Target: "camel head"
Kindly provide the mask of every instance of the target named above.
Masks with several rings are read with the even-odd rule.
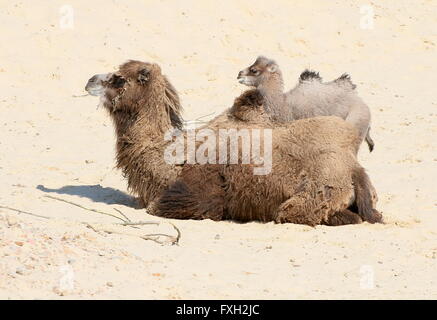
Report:
[[[131,60],[121,65],[116,72],[95,75],[88,80],[85,89],[90,95],[96,96],[100,96],[101,103],[110,113],[113,117],[117,113],[139,114],[140,112],[147,115],[151,121],[155,116],[158,117],[166,116],[170,122],[172,126],[180,128],[182,124],[181,114],[182,110],[177,92],[165,76],[162,75],[160,66],[154,63]],[[165,122],[166,119],[161,119]]]
[[[280,70],[278,66],[275,61],[267,58],[263,56],[259,56],[254,63],[250,66],[240,71],[237,78],[239,82],[245,85],[250,86],[257,87],[272,78],[272,76],[277,78],[282,81],[282,75]]]
[[[161,80],[163,77],[159,66],[155,64],[131,60],[121,65],[116,72],[95,75],[89,79],[85,89],[90,95],[99,96],[103,99],[103,105],[113,111],[120,108],[128,108],[132,107],[132,103],[127,102],[137,101],[148,95],[149,88],[148,84]],[[122,99],[126,103],[120,103]],[[138,106],[138,102],[133,104]]]

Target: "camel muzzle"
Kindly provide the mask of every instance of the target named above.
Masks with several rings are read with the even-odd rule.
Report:
[[[105,89],[105,82],[106,82],[111,78],[112,74],[113,73],[110,73],[106,74],[97,74],[90,78],[87,83],[85,87],[85,89],[89,94],[94,96],[98,96],[102,95]]]

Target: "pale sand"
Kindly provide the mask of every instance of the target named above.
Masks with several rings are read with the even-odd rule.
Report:
[[[74,1],[74,29],[59,28],[59,11],[64,1],[34,1],[30,4],[18,1],[2,1],[1,20],[0,82],[2,89],[0,104],[0,177],[1,185],[0,204],[54,218],[47,220],[0,208],[0,298],[187,298],[191,299],[252,298],[263,299],[336,298],[437,298],[436,121],[436,52],[437,38],[436,1],[370,1],[376,14],[373,31],[360,29],[360,1],[349,3],[326,1],[189,1],[99,1]],[[307,67],[316,68],[327,81],[347,71],[358,86],[359,94],[370,106],[373,116],[372,135],[377,147],[371,155],[364,145],[359,156],[379,193],[379,207],[388,223],[384,225],[365,224],[341,227],[285,225],[202,221],[173,221],[183,233],[179,246],[162,245],[133,236],[93,231],[79,221],[95,222],[96,228],[128,233],[175,232],[165,221],[133,208],[133,199],[126,195],[126,183],[114,166],[114,136],[111,122],[94,97],[71,97],[83,94],[87,79],[94,74],[111,71],[128,58],[158,62],[180,93],[187,119],[220,112],[231,106],[233,99],[245,88],[236,81],[237,72],[252,63],[259,53],[276,59],[283,69],[287,87],[291,88],[302,70]],[[117,208],[134,220],[162,220],[163,226],[143,226],[137,229],[110,225],[118,220],[45,197],[52,195],[92,208],[115,214]],[[74,285],[69,287],[70,274]]]

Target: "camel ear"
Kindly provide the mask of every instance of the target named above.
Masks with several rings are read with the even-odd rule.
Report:
[[[272,73],[277,71],[278,70],[278,66],[275,64],[270,64],[267,68],[268,71]]]
[[[145,69],[142,69],[138,74],[138,82],[142,85],[144,85],[149,79],[149,70]]]

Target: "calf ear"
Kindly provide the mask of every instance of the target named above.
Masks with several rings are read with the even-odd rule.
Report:
[[[268,65],[267,70],[268,71],[272,73],[277,71],[278,70],[278,66],[277,65],[273,63],[273,64]]]
[[[142,69],[138,74],[138,82],[142,85],[144,85],[149,79],[149,74],[150,72],[146,69]]]

